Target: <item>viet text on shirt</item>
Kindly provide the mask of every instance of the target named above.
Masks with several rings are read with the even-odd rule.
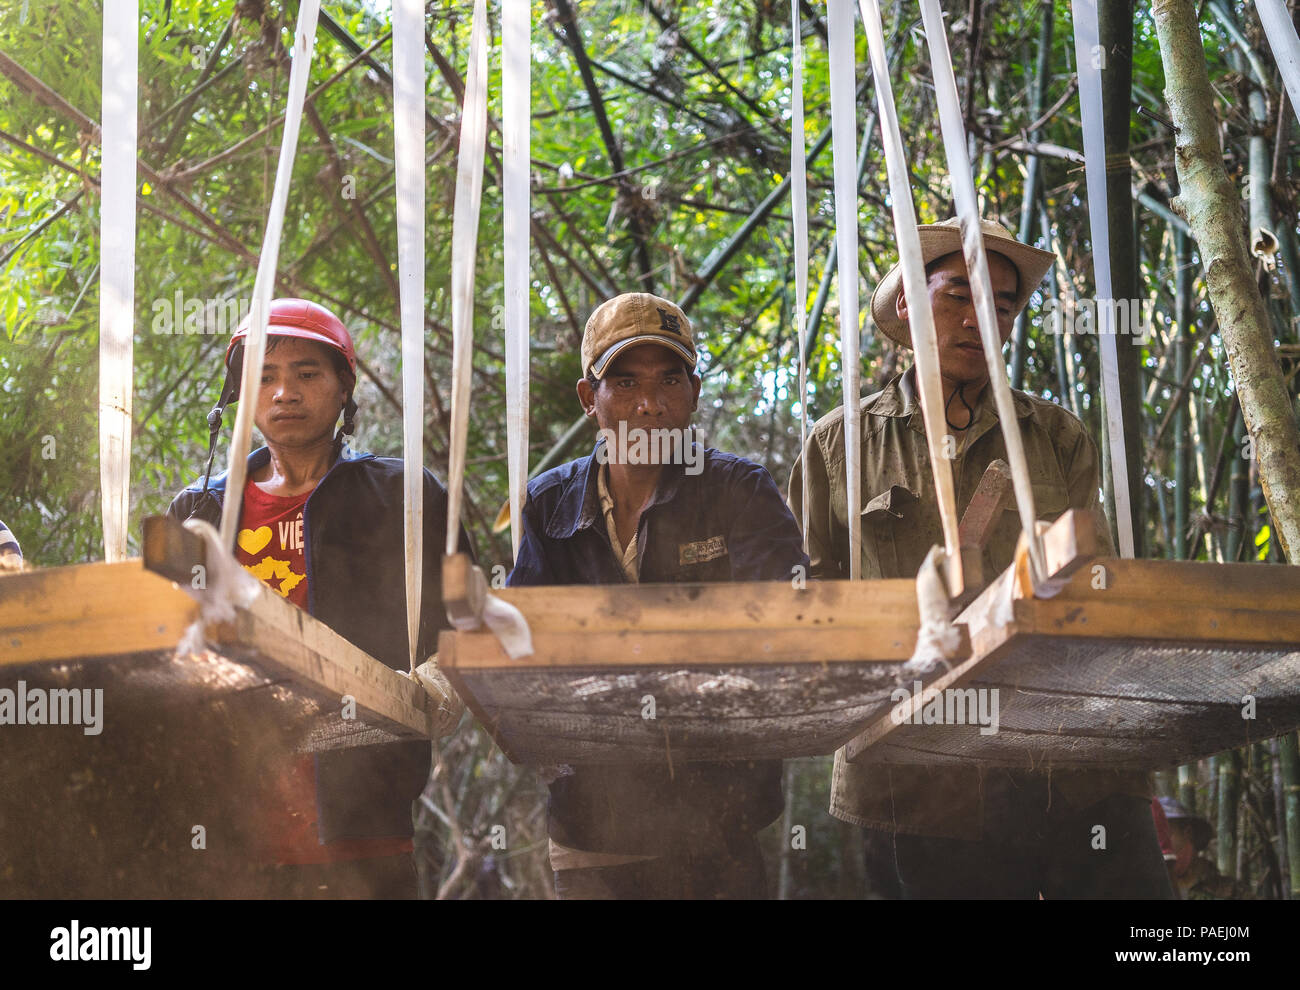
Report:
[[[308,585],[306,577],[304,546],[303,508],[310,493],[287,497],[268,494],[250,479],[245,490],[240,528],[237,535],[236,558],[247,571],[298,607],[306,609],[308,602]]]

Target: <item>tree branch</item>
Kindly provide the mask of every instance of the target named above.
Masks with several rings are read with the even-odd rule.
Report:
[[[585,88],[592,103],[593,110],[614,174],[626,171],[622,153],[607,116],[602,96],[594,78],[573,10],[567,0],[550,0],[558,16],[559,26],[552,22],[552,29],[573,52]],[[648,235],[641,210],[628,210],[630,233],[633,239],[638,263],[640,288],[647,292],[655,291],[647,240]],[[622,177],[619,181],[620,196],[626,204],[627,198],[638,195]]]

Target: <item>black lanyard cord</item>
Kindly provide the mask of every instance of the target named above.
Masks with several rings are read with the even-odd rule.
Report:
[[[963,432],[971,427],[975,418],[975,410],[966,400],[964,396],[964,385],[959,385],[949,397],[945,405],[945,421],[949,428],[958,432]],[[953,424],[948,416],[948,411],[954,398],[960,398],[961,402],[968,414],[967,425],[959,427]]]

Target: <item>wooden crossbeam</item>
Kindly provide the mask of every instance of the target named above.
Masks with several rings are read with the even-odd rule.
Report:
[[[456,628],[471,629],[481,626],[487,591],[486,579],[481,570],[467,554],[459,553],[442,558],[442,586],[443,600],[449,619]]]
[[[432,738],[437,736],[436,704],[421,686],[372,657],[299,608],[264,587],[249,605],[237,609],[234,622],[205,625],[205,634],[222,655],[253,664],[321,699],[323,712],[340,712],[344,695],[356,699],[358,720],[402,738]]]
[[[1017,598],[1013,603],[1015,621],[1004,627],[976,619],[974,605],[964,617],[971,621],[973,644],[978,653],[992,653],[1016,635],[1043,634],[1099,639],[1154,641],[1198,640],[1208,643],[1234,643],[1300,647],[1300,568],[1290,567],[1105,558],[1084,567],[1061,593],[1050,599]]]
[[[825,662],[864,660],[902,661],[911,656],[919,626],[914,580],[895,579],[857,582],[810,582],[800,589],[785,581],[739,584],[669,584],[531,587],[503,589],[493,593],[518,607],[527,618],[533,638],[534,656],[511,662],[490,631],[443,631],[438,647],[443,670],[495,668],[562,667],[648,667],[690,664]]]
[[[198,605],[170,582],[145,570],[140,559],[113,564],[97,563],[29,571],[0,576],[0,667],[69,660],[110,651],[118,655],[175,649],[185,631],[198,617]]]
[[[203,541],[171,518],[157,517],[145,521],[144,560],[43,569],[0,577],[0,667],[18,668],[74,660],[137,657],[141,662],[174,654],[186,631],[201,616],[198,604],[172,581],[192,582],[196,566],[205,564]],[[433,738],[449,730],[439,707],[459,708],[458,699],[433,698],[423,687],[369,655],[259,582],[249,604],[236,607],[233,621],[205,624],[202,638],[210,650],[232,663],[246,665],[318,703],[324,719],[340,718],[345,694],[356,700],[356,720],[368,729],[397,738]],[[183,661],[173,674],[181,684],[186,675]]]
[[[167,516],[152,516],[143,520],[143,561],[148,569],[177,583],[195,586],[196,577],[206,576],[207,558],[207,546],[197,534]],[[206,579],[196,586],[206,584]]]

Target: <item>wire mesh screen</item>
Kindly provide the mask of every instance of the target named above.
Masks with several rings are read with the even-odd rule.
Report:
[[[1017,635],[957,688],[943,693],[861,755],[861,760],[896,763],[958,763],[1027,768],[1104,766],[1147,770],[1182,763],[1293,730],[1300,724],[1300,650],[1244,645]],[[965,713],[962,725],[949,716]]]
[[[487,725],[511,760],[524,763],[645,762],[793,757],[829,753],[857,733],[872,713],[887,705],[900,666],[897,662],[689,666],[672,669],[627,669],[461,670],[455,676],[467,687]]]

